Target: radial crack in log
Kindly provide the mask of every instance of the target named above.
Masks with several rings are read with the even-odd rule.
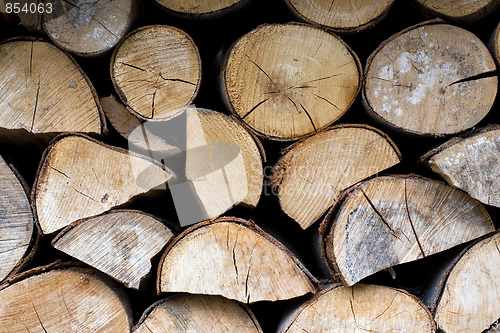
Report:
[[[441,21],[429,21],[409,28],[394,35],[379,46],[368,59],[365,71],[365,84],[363,88],[363,100],[369,112],[379,119],[394,127],[413,133],[439,136],[460,132],[477,124],[489,111],[494,101],[498,86],[498,75],[493,58],[486,47],[478,37],[463,29],[446,24]]]
[[[499,249],[500,243],[500,233],[497,233],[478,242],[471,247],[465,250],[443,279],[441,287],[441,292],[434,309],[436,321],[440,327],[448,333],[463,332],[479,333],[487,329],[500,317],[500,274],[500,253]]]
[[[145,193],[160,186],[164,186],[167,181],[173,177],[172,173],[163,166],[144,156],[138,155],[125,150],[106,145],[82,135],[67,135],[59,138],[48,147],[42,159],[33,188],[32,197],[39,223],[43,233],[48,234],[58,230],[80,219],[100,214],[127,202],[135,196]]]
[[[331,209],[321,227],[324,255],[332,270],[345,285],[353,285],[362,279],[379,271],[399,264],[416,260],[445,250],[480,237],[495,230],[492,220],[482,205],[464,192],[437,181],[413,175],[405,176],[394,175],[374,178],[361,183],[346,193],[338,206]],[[379,223],[373,222],[383,220]]]
[[[57,249],[82,261],[107,274],[130,288],[139,289],[142,279],[148,275],[151,269],[151,259],[161,251],[174,235],[171,230],[158,220],[151,216],[138,211],[126,210],[116,210],[98,216],[76,221],[60,232],[51,243]]]
[[[433,171],[439,174],[451,185],[467,192],[474,198],[486,204],[498,207],[500,207],[500,126],[496,125],[472,133],[466,136],[455,138],[451,140],[439,147],[431,151],[422,158],[430,167]]]
[[[232,332],[251,333],[261,333],[262,329],[251,311],[246,305],[218,296],[198,295],[183,294],[171,296],[155,303],[147,309],[132,332],[137,333],[189,332],[215,332],[228,333]]]
[[[296,0],[287,0],[286,3],[295,15],[299,18],[313,24],[319,24],[339,33],[348,32],[358,32],[365,29],[371,28],[383,19],[395,0],[370,1],[364,0],[312,0],[308,1]]]
[[[294,140],[311,134],[333,123],[345,113],[352,103],[360,89],[361,75],[361,67],[358,58],[339,37],[317,28],[301,24],[270,24],[262,25],[239,39],[229,52],[222,74],[225,101],[232,112],[242,119],[258,134],[264,137],[280,140]]]
[[[59,47],[67,51],[80,56],[93,56],[100,55],[109,51],[118,44],[120,40],[126,33],[130,27],[138,10],[138,2],[135,0],[78,0],[76,5],[68,1],[57,1],[52,3],[52,9],[51,13],[45,13],[43,20],[43,28],[51,40]]]
[[[104,118],[93,87],[85,75],[73,59],[49,43],[37,40],[17,40],[0,44],[0,52],[3,60],[0,64],[0,85],[2,89],[2,94],[0,98],[0,125],[2,139],[9,140],[16,139],[17,142],[25,140],[35,134],[46,139],[54,138],[55,133],[70,131],[100,134],[106,132]]]
[[[163,255],[158,272],[158,282],[157,287],[159,292],[185,292],[199,294],[219,295],[242,302],[249,303],[266,300],[271,301],[290,299],[315,291],[317,282],[289,251],[254,224],[244,220],[228,217],[209,222],[201,223],[186,230],[171,243]],[[234,246],[227,245],[235,242]],[[185,266],[186,261],[191,264]]]
[[[392,166],[399,163],[401,157],[399,151],[392,141],[382,132],[372,127],[361,125],[340,125],[319,133],[292,146],[277,163],[273,170],[273,184],[277,190],[281,207],[284,212],[295,220],[304,230],[323,215],[330,207],[336,203],[342,191],[355,183]]]
[[[124,293],[120,290],[106,277],[99,274],[93,270],[79,267],[59,268],[42,267],[34,269],[22,274],[11,284],[4,284],[0,292],[0,326],[11,332],[35,332],[39,331],[48,332],[130,332],[132,318],[130,306]]]
[[[20,270],[30,259],[36,247],[37,233],[35,227],[33,214],[27,192],[22,180],[14,170],[0,157],[0,181],[1,185],[0,205],[0,281],[4,280],[8,276]]]
[[[199,53],[192,39],[183,31],[177,28],[163,25],[155,25],[151,26],[145,26],[133,31],[123,39],[115,50],[111,60],[111,76],[115,89],[122,100],[136,116],[143,120],[166,120],[178,114],[193,101],[199,89],[201,76],[201,62]]]
[[[359,284],[352,287],[346,287],[334,285],[325,289],[306,302],[295,312],[282,329],[280,333],[323,332],[339,333],[344,332],[388,332],[399,331],[411,333],[435,332],[435,323],[429,310],[414,296],[402,290],[382,286]]]

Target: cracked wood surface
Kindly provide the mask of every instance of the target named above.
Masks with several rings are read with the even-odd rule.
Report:
[[[294,140],[313,133],[333,123],[345,113],[355,99],[360,87],[361,66],[357,57],[339,37],[314,27],[295,23],[289,24],[268,24],[262,25],[240,38],[230,51],[223,72],[224,97],[231,110],[242,119],[258,134],[267,138],[282,140]]]
[[[442,291],[434,311],[436,322],[448,333],[462,332],[479,333],[486,329],[500,317],[500,233],[497,233],[478,242],[464,251],[461,256],[443,279],[442,284]],[[489,332],[496,332],[492,328]]]
[[[199,295],[182,294],[168,297],[153,304],[147,309],[132,332],[137,333],[189,332],[196,333],[214,332],[227,333],[235,332],[248,333],[262,333],[260,326],[250,309],[245,305],[219,296]]]
[[[44,15],[43,29],[51,40],[59,47],[69,52],[82,56],[94,56],[102,54],[110,50],[117,45],[120,40],[126,33],[130,27],[138,9],[138,4],[136,0],[82,0],[76,1],[62,0],[53,3],[53,9],[52,13]]]
[[[158,273],[157,292],[185,292],[197,294],[219,295],[245,303],[251,303],[264,300],[271,301],[284,300],[315,292],[317,282],[297,259],[285,248],[253,223],[236,218],[229,217],[199,224],[188,229],[176,238],[169,246],[161,258]]]
[[[385,16],[395,0],[371,1],[367,0],[286,0],[287,4],[297,17],[310,23],[317,24],[330,28],[336,32],[357,32],[372,27],[382,20]]]
[[[4,160],[0,156],[0,184],[2,184],[0,195],[0,281],[19,270],[25,261],[26,257],[30,255],[30,247],[35,240],[36,232],[32,210],[28,196],[22,183],[18,176]]]
[[[51,44],[37,40],[18,40],[0,44],[0,57],[4,60],[0,61],[0,84],[2,91],[0,98],[0,127],[7,130],[26,130],[25,135],[46,133],[51,134],[68,131],[101,134],[105,129],[104,119],[93,87],[74,60]]]
[[[495,230],[492,220],[483,206],[464,192],[437,181],[413,175],[405,176],[395,175],[374,178],[361,183],[346,193],[338,207],[332,209],[323,222],[322,229],[324,254],[331,268],[345,285],[352,285],[366,277],[389,267],[423,258],[477,238]]]
[[[23,277],[15,283],[4,285],[0,293],[0,327],[8,328],[8,332],[16,333],[27,332],[108,332],[112,333],[125,332],[130,332],[132,319],[131,310],[125,295],[106,277],[90,269],[78,267],[51,269],[47,271],[36,269],[23,273]]]
[[[385,41],[372,54],[367,61],[363,91],[363,100],[369,112],[377,118],[396,128],[413,133],[433,135],[437,136],[456,133],[475,126],[488,113],[495,99],[498,86],[498,75],[493,58],[486,47],[479,38],[466,30],[437,21],[429,21],[409,28],[392,36],[389,40]]]
[[[445,179],[448,184],[466,191],[469,195],[485,204],[500,207],[500,126],[496,125],[475,132],[467,136],[452,139],[446,143],[427,154],[423,158],[433,171],[437,173]]]
[[[240,7],[249,2],[248,0],[156,0],[157,3],[175,14],[192,17],[203,16],[212,16],[221,14]]]
[[[337,202],[343,190],[364,179],[388,168],[400,162],[401,157],[399,151],[393,142],[382,132],[372,127],[364,125],[338,125],[308,138],[292,146],[277,163],[273,170],[273,185],[277,188],[280,205],[282,210],[296,221],[304,230],[320,218],[327,210]]]
[[[114,51],[111,61],[111,77],[115,88],[122,101],[131,108],[135,115],[144,120],[168,119],[176,115],[192,102],[199,89],[201,77],[201,62],[199,53],[192,39],[183,31],[174,27],[163,25],[153,25],[139,28],[128,34]]]
[[[158,254],[173,237],[173,232],[160,221],[153,217],[140,211],[124,210],[114,210],[99,216],[81,220],[75,222],[60,232],[52,241],[52,245],[57,249],[107,274],[122,283],[129,288],[139,289],[142,279],[148,275],[152,267],[151,259]]]
[[[130,201],[134,196],[146,193],[155,188],[166,188],[165,183],[174,176],[170,171],[160,164],[146,157],[118,148],[113,147],[81,135],[67,135],[59,138],[46,150],[42,159],[33,188],[32,197],[40,226],[44,234],[48,234],[58,230],[80,219],[97,215]]]
[[[435,332],[435,323],[429,310],[414,296],[405,291],[388,287],[364,284],[359,284],[352,287],[346,287],[334,285],[322,291],[301,306],[293,315],[281,331],[281,333],[295,333],[305,332],[314,333],[327,332],[331,333],[350,332],[356,333],[367,332],[379,333],[384,332],[399,332],[416,333]]]
[[[424,12],[433,17],[438,16],[448,20],[460,23],[468,23],[479,20],[493,13],[499,9],[499,4],[498,0],[463,0],[459,1],[439,0],[414,0]]]

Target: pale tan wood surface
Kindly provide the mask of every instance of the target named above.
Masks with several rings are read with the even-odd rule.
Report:
[[[462,23],[468,23],[480,20],[486,16],[499,11],[500,3],[498,0],[458,0],[454,1],[444,0],[414,0],[424,11],[432,16],[438,16],[451,21],[456,21]]]
[[[210,15],[211,16],[220,14],[245,5],[250,0],[156,0],[156,2],[168,10],[180,15],[193,17]]]

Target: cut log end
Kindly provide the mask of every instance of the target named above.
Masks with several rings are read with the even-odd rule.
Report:
[[[360,125],[339,125],[306,139],[293,146],[278,162],[273,171],[273,183],[278,192],[281,209],[296,221],[304,229],[308,228],[324,214],[331,206],[335,205],[342,191],[360,181],[400,162],[400,153],[392,141],[383,133],[371,127]]]
[[[300,24],[267,24],[259,27],[238,40],[229,53],[223,74],[226,101],[233,112],[261,136],[282,140],[293,140],[303,137],[331,124],[343,115],[355,99],[360,87],[360,65],[356,56],[340,38],[320,29]]]
[[[291,0],[286,0],[287,3],[291,10],[300,18],[310,23],[322,25],[340,33],[347,32],[356,32],[373,27],[383,18],[390,8],[394,0],[373,1],[361,0],[350,1],[346,0],[335,1],[327,0],[315,0],[311,1]]]
[[[203,17],[214,17],[241,7],[245,5],[250,0],[218,0],[216,1],[208,0],[156,0],[157,3],[170,12],[171,12],[180,16],[184,16],[196,18]]]
[[[438,16],[450,21],[461,23],[469,23],[477,21],[495,12],[498,12],[499,4],[497,0],[463,0],[456,2],[445,0],[415,0],[423,12],[432,17]]]
[[[169,297],[154,304],[145,311],[137,326],[133,329],[132,333],[152,333],[175,332],[210,332],[214,331],[223,332],[263,333],[253,314],[247,306],[238,303],[219,296],[197,295],[184,294]]]
[[[432,21],[409,28],[393,36],[376,50],[368,60],[365,72],[366,81],[363,91],[363,99],[368,110],[379,119],[396,128],[413,133],[437,136],[456,133],[474,126],[488,113],[494,101],[498,85],[498,77],[494,61],[485,45],[473,34],[463,29],[439,22]]]
[[[131,25],[137,11],[138,5],[136,0],[102,0],[98,1],[90,0],[79,1],[75,4],[64,1],[57,1],[52,3],[52,9],[51,13],[45,13],[43,20],[43,29],[51,40],[59,47],[67,51],[80,56],[96,56],[107,52],[117,45],[120,40],[125,34]]]
[[[131,108],[137,116],[144,120],[165,120],[176,115],[192,102],[199,89],[201,76],[201,62],[199,53],[192,39],[183,31],[174,27],[157,25],[140,28],[132,32],[119,44],[114,53],[111,62],[111,77],[116,90],[123,102]]]
[[[362,183],[348,192],[336,211],[330,212],[324,223],[329,224],[329,230],[323,226],[324,251],[327,261],[334,272],[338,274],[345,285],[353,285],[365,277],[392,266],[426,257],[480,237],[495,230],[492,220],[483,206],[464,192],[453,188],[443,183],[414,175],[406,176],[395,175],[374,178]]]
[[[221,218],[212,222],[202,223],[188,229],[176,238],[167,249],[161,261],[158,274],[158,292],[185,292],[197,294],[219,295],[245,303],[251,303],[264,300],[271,301],[284,300],[300,296],[315,291],[315,285],[316,281],[304,267],[278,242],[266,234],[254,224],[237,218]],[[186,266],[186,261],[191,264]]]

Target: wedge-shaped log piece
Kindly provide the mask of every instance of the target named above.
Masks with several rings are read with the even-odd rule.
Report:
[[[60,269],[45,267],[41,269],[37,268],[22,274],[14,284],[4,285],[4,289],[0,290],[0,326],[4,331],[13,333],[30,332],[108,332],[113,333],[130,332],[132,318],[129,304],[125,294],[120,290],[106,277],[93,270],[79,267],[70,267]]]
[[[396,332],[418,333],[435,332],[436,327],[430,311],[414,296],[402,290],[381,286],[360,284],[352,287],[345,287],[337,285],[329,287],[316,295],[302,306],[292,317],[282,329],[280,333],[297,333],[307,332],[314,333],[327,332],[331,333],[352,332]]]
[[[442,282],[442,292],[435,308],[435,318],[438,325],[448,333],[463,332],[479,333],[486,329],[492,324],[497,323],[490,332],[499,332],[494,328],[499,326],[497,320],[500,316],[500,232],[482,240],[466,250],[456,262]]]
[[[307,1],[297,0],[286,0],[287,4],[296,16],[310,23],[324,26],[340,33],[345,32],[357,32],[374,26],[384,18],[394,1],[394,0],[371,1],[367,0],[338,0],[334,1],[328,0],[311,0]]]
[[[196,225],[188,229],[178,236],[168,247],[161,260],[158,275],[157,287],[159,292],[185,292],[197,294],[219,295],[242,302],[249,303],[266,300],[271,301],[284,300],[300,296],[315,291],[316,280],[289,251],[253,223],[232,217],[227,217]]]
[[[0,98],[0,133],[9,130],[19,130],[14,133],[25,135],[31,134],[44,134],[53,138],[55,133],[70,131],[100,134],[105,130],[105,122],[97,100],[95,91],[88,79],[72,58],[49,43],[36,40],[20,40],[0,44],[0,53],[2,60],[0,64],[0,85],[2,89],[2,94]]]
[[[135,333],[158,333],[169,332],[174,333],[189,332],[196,333],[215,332],[228,333],[232,332],[251,333],[261,333],[262,331],[256,319],[251,311],[246,305],[218,296],[200,295],[181,294],[168,297],[155,303],[147,309],[132,332]]]
[[[500,207],[500,126],[493,126],[474,133],[466,137],[453,139],[427,154],[422,158],[426,161],[433,171],[439,174],[451,185],[459,188],[467,192],[474,198],[486,204]]]
[[[277,190],[281,207],[284,212],[295,220],[304,229],[310,226],[326,212],[339,198],[341,192],[345,189],[360,181],[400,162],[401,156],[397,147],[385,134],[375,128],[363,125],[340,125],[319,133],[292,146],[278,162],[273,171],[273,184]]]
[[[365,82],[362,93],[364,102],[369,112],[389,125],[408,132],[438,136],[456,133],[475,126],[490,111],[496,96],[498,85],[498,77],[494,61],[487,48],[478,37],[468,31],[436,20],[427,22],[414,26],[394,35],[378,47],[368,59],[365,71]]]
[[[199,53],[192,39],[183,31],[177,28],[163,25],[141,27],[127,35],[120,43],[113,54],[111,61],[111,78],[117,92],[124,103],[129,106],[136,116],[144,120],[165,120],[176,115],[193,101],[199,89],[201,77],[201,62]]]
[[[0,281],[20,269],[33,250],[31,247],[34,243],[36,239],[36,232],[32,210],[28,197],[22,182],[8,164],[0,157],[0,228]]]
[[[240,38],[230,50],[222,75],[226,101],[231,110],[248,124],[256,133],[265,137],[280,140],[295,140],[313,133],[333,123],[346,112],[358,94],[361,84],[361,66],[357,57],[340,38],[321,29],[302,24],[292,23],[290,24],[268,24],[262,25]]]
[[[336,211],[332,209],[323,223],[321,230],[323,237],[323,246],[328,263],[345,285],[352,285],[370,275],[383,269],[431,255],[472,240],[495,230],[492,220],[483,206],[464,192],[437,181],[413,175],[405,176],[394,175],[374,178],[360,184],[348,192]]]
[[[151,259],[161,251],[174,235],[172,231],[160,221],[149,215],[138,211],[128,210],[116,210],[98,216],[76,221],[63,230],[52,242],[53,247],[79,260],[88,264],[114,278],[130,288],[139,289],[141,281],[151,270]]]
[[[138,8],[138,0],[102,0],[98,1],[90,0],[80,0],[75,3],[65,1],[52,3],[52,11],[44,15],[43,29],[51,40],[59,47],[67,51],[80,56],[93,56],[100,55],[109,51],[118,44],[121,38],[125,36],[133,21]]]
[[[43,233],[48,234],[58,230],[80,219],[97,215],[129,201],[133,197],[147,192],[166,183],[172,176],[171,172],[163,166],[144,156],[138,155],[125,150],[109,146],[82,135],[66,135],[58,139],[48,147],[42,159],[32,192],[32,199],[35,205],[39,223]]]

